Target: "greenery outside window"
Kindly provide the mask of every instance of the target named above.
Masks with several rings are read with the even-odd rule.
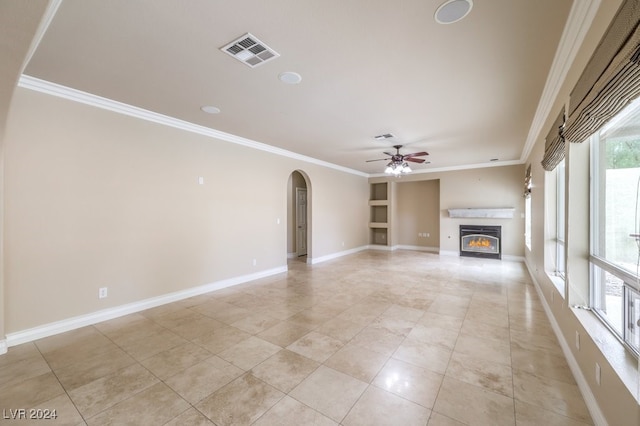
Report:
[[[591,304],[594,311],[624,343],[629,348],[637,354],[640,350],[639,334],[640,288],[639,274],[640,256],[640,238],[634,237],[639,233],[640,221],[639,201],[640,191],[640,102],[634,102],[618,114],[615,118],[592,137],[592,164],[591,265]]]

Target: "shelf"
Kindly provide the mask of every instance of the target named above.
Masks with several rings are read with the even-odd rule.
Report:
[[[383,183],[379,183],[371,184],[370,188],[371,190],[370,195],[370,199],[373,200],[382,200],[386,201],[388,198],[387,187],[387,183],[385,182]]]
[[[370,233],[370,243],[374,245],[387,246],[388,244],[388,233],[387,229],[379,228],[371,228]]]
[[[388,223],[388,208],[385,204],[385,206],[372,206],[370,209],[370,222],[377,223]]]
[[[384,222],[370,222],[369,224],[369,228],[377,228],[384,229],[388,228],[388,223]]]
[[[510,219],[514,217],[515,208],[458,208],[454,209],[448,209],[449,217],[456,218],[503,218]]]
[[[390,211],[390,185],[386,182],[381,183],[375,183],[370,185],[370,195],[369,204],[370,208],[369,225],[370,233],[369,240],[370,244],[381,246],[386,246],[389,244],[390,230],[390,219],[389,215]]]

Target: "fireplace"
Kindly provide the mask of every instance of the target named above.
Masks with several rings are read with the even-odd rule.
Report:
[[[460,225],[460,256],[477,257],[484,258],[501,259],[501,226],[469,225]]]

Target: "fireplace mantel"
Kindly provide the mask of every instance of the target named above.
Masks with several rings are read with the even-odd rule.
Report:
[[[453,209],[448,209],[449,217],[456,218],[503,218],[510,219],[514,217],[515,208],[457,208]]]

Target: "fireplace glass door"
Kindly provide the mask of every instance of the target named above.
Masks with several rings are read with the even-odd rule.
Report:
[[[501,226],[496,226],[460,225],[460,255],[462,256],[491,258],[496,259],[501,259]]]
[[[487,235],[477,234],[470,234],[462,237],[462,245],[461,250],[467,252],[475,252],[497,254],[499,253],[499,238]]]

